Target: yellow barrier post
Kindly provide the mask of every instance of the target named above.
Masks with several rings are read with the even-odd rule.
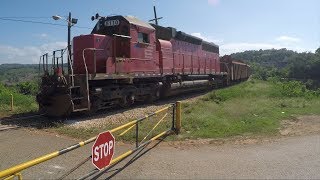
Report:
[[[177,134],[180,133],[181,129],[181,101],[177,101],[176,104],[176,116],[175,129]]]
[[[10,103],[11,107],[11,111],[13,111],[13,94],[9,94],[11,95],[11,105]]]

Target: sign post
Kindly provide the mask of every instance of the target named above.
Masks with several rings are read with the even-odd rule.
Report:
[[[110,163],[114,154],[115,144],[115,139],[113,135],[108,131],[99,134],[95,142],[92,147],[92,163],[97,169],[101,170],[110,165]]]

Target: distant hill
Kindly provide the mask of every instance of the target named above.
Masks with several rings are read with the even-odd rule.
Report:
[[[280,50],[275,49],[272,49],[268,50],[253,50],[237,53],[232,54],[231,56],[237,59],[240,59],[252,64],[258,64],[262,66],[273,67],[282,68],[286,67],[289,63],[290,59],[294,56],[298,55],[300,54],[296,52],[291,50],[283,49],[278,49]]]
[[[232,54],[231,56],[236,59],[240,59],[250,64],[253,68],[254,73],[261,79],[265,79],[269,77],[276,76],[283,78],[302,80],[309,80],[307,79],[316,80],[320,80],[320,47],[315,53],[307,52],[299,53],[291,50],[283,49],[275,50],[277,49],[263,50],[254,50],[237,53]]]
[[[38,75],[39,67],[37,64],[1,64],[0,67],[0,82],[2,82],[4,84],[10,85],[20,83],[20,82],[31,81],[35,79]]]

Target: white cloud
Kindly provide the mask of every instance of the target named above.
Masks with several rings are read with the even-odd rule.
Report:
[[[40,35],[39,33],[39,37],[43,38],[47,38],[48,36],[49,35],[45,33],[41,33]]]
[[[230,54],[237,52],[242,52],[248,50],[258,50],[263,49],[261,50],[270,49],[279,49],[284,48],[295,51],[300,52],[314,52],[314,49],[307,49],[302,47],[300,43],[301,39],[294,37],[287,36],[283,35],[283,36],[276,37],[273,41],[267,42],[258,42],[254,43],[244,42],[236,42],[226,43],[221,45],[220,48],[221,55]]]
[[[253,43],[242,42],[238,43],[227,43],[220,46],[220,53],[221,55],[230,54],[238,52],[242,52],[248,50],[258,50],[263,49],[261,50],[270,49],[279,49],[284,48],[295,51],[300,52],[306,52],[306,51],[310,52],[314,52],[314,49],[306,49],[298,46],[286,45],[281,44],[277,43]]]
[[[208,4],[213,6],[217,6],[220,2],[220,0],[208,0]]]
[[[287,43],[294,43],[302,41],[301,40],[301,39],[293,37],[287,36],[279,36],[281,37],[277,37],[275,40],[280,42]]]
[[[243,43],[228,43],[220,46],[220,51],[222,55],[229,54],[237,52],[240,52],[248,50],[255,50],[266,49],[270,49],[274,48],[276,49],[281,48],[280,46],[272,44],[262,43],[247,43],[241,42]]]
[[[45,53],[49,53],[53,51],[54,50],[66,48],[67,44],[66,42],[52,42],[54,43],[50,43],[44,44],[40,46],[34,46],[16,47],[5,45],[0,45],[0,64],[7,63],[20,63],[24,64],[37,63],[39,62],[39,57]]]
[[[223,41],[223,40],[212,38],[214,37],[209,36],[205,36],[200,33],[196,32],[195,33],[191,33],[191,35],[195,36],[204,40],[210,42],[217,44],[224,42]]]

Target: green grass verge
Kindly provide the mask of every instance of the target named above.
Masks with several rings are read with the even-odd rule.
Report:
[[[17,114],[25,113],[36,112],[38,108],[38,106],[35,100],[34,96],[19,94],[15,89],[11,88],[5,87],[1,84],[0,85],[0,118],[3,117],[12,115]],[[11,100],[11,94],[13,95],[14,105],[14,110],[10,112],[11,106],[10,107]]]
[[[313,114],[320,114],[320,99],[317,93],[305,90],[301,84],[294,86],[295,82],[284,83],[253,80],[248,81],[231,87],[210,92],[202,98],[192,103],[183,103],[183,130],[180,138],[217,138],[234,136],[239,135],[270,135],[278,132],[280,125],[280,120],[300,115]],[[291,89],[287,86],[293,86]]]

